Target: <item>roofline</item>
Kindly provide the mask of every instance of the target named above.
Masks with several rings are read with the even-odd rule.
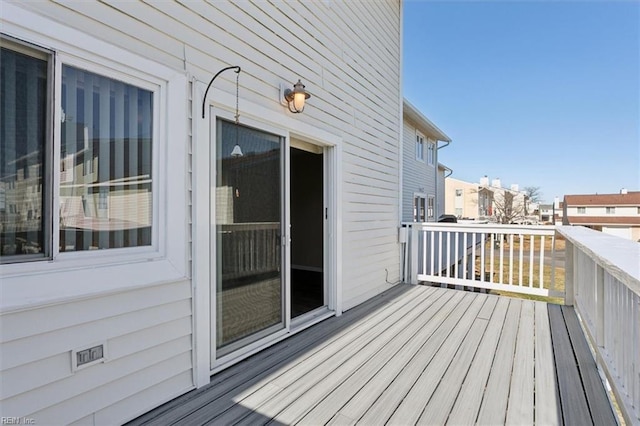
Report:
[[[451,138],[448,136],[405,98],[403,100],[403,115],[407,115],[407,116],[415,121],[420,125],[424,126],[436,140],[446,142],[452,142]]]

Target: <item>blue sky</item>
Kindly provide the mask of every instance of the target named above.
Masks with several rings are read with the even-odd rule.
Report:
[[[599,193],[617,193],[622,188],[640,191],[640,1],[464,1],[406,0],[404,4],[404,29],[403,74],[404,96],[452,139],[453,143],[439,152],[441,162],[454,170],[452,177],[477,183],[482,175],[501,179],[503,187],[517,182],[521,189],[527,186],[540,187],[543,201],[551,202],[556,195],[561,198],[566,194]]]

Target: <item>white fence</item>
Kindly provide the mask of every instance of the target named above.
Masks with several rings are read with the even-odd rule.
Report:
[[[405,246],[405,281],[410,283],[427,282],[530,294],[542,296],[564,297],[563,288],[556,288],[555,226],[442,223],[405,223],[407,238]]]
[[[640,425],[640,244],[635,242],[581,227],[558,226],[558,232],[566,238],[566,270],[567,304],[574,304],[576,311],[581,318],[586,335],[595,351],[596,359],[599,367],[605,374],[613,390],[627,424]]]

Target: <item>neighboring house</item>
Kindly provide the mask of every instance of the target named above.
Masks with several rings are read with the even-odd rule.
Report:
[[[562,225],[563,223],[564,207],[564,203],[560,200],[559,196],[554,198],[553,211],[553,224],[558,225]]]
[[[618,236],[640,242],[640,191],[628,191],[624,189],[618,194],[596,194],[574,195],[565,195],[563,205],[563,225],[580,225],[609,234]]]
[[[437,206],[437,200],[442,199],[438,192],[441,187],[438,183],[439,176],[444,176],[444,167],[441,171],[438,161],[438,151],[450,143],[451,139],[409,102],[404,98],[403,105],[403,149],[402,172],[402,222],[435,222],[439,216],[437,212],[445,208]],[[440,141],[446,144],[438,145]]]
[[[554,205],[552,204],[540,204],[539,207],[539,221],[544,224],[551,224],[553,223],[554,213]]]
[[[464,181],[448,176],[445,180],[445,214],[455,215],[458,219],[477,219],[481,216],[490,216],[489,207],[490,203],[486,202],[481,203],[480,201],[483,196],[491,195],[491,193],[485,190],[481,193],[478,184]]]
[[[0,169],[1,350],[0,371],[2,415],[28,419],[36,424],[120,424],[192,389],[209,384],[210,375],[318,321],[338,314],[384,291],[400,279],[401,134],[403,130],[401,84],[401,2],[201,2],[0,2],[2,89],[1,115],[3,123]],[[421,116],[407,112],[425,137],[424,164],[435,182],[438,140],[449,140],[421,122]],[[303,113],[291,113],[282,93],[300,79],[311,94]],[[424,194],[436,197],[436,188],[424,181]],[[241,66],[222,72],[204,95],[213,76],[228,66]],[[408,133],[414,157],[416,131]]]
[[[510,188],[503,188],[500,179],[493,179],[490,184],[488,176],[483,176],[478,183],[472,183],[449,177],[445,181],[445,213],[454,215],[459,218],[476,220],[480,219],[508,223],[523,220],[527,214],[528,198],[525,193],[520,191],[517,184],[512,184]]]

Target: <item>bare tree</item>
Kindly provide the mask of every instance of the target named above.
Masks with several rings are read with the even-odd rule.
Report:
[[[515,220],[524,217],[526,214],[526,202],[521,202],[517,200],[515,194],[509,191],[505,191],[500,194],[500,196],[494,196],[493,203],[494,213],[499,223],[506,224],[512,223]]]
[[[529,201],[533,203],[540,203],[542,200],[542,193],[540,189],[540,187],[532,186],[528,186],[523,189],[524,193],[528,196]]]

